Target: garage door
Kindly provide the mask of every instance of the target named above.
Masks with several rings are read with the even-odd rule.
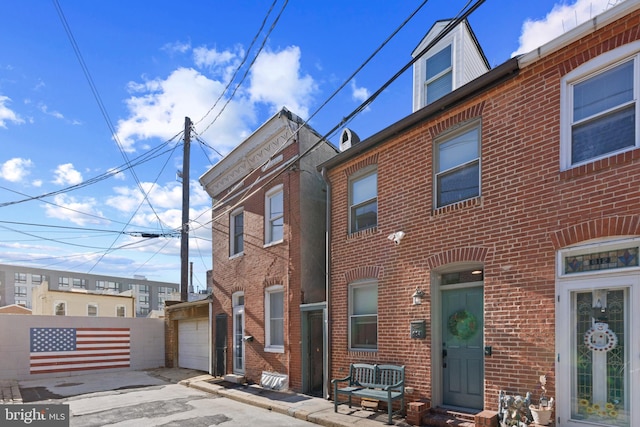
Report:
[[[193,369],[209,372],[209,339],[208,318],[199,318],[197,319],[183,320],[179,321],[178,336],[178,367]]]

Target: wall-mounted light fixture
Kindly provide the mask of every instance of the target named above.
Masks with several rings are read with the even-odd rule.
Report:
[[[413,305],[420,305],[422,304],[422,300],[425,296],[425,292],[416,287],[416,289],[412,296]]]
[[[399,245],[401,241],[404,237],[406,232],[400,231],[393,233],[388,236],[388,239],[392,241],[397,245]]]

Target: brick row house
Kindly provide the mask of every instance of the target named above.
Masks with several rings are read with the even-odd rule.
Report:
[[[422,43],[430,51],[414,65],[414,113],[358,143],[319,165],[328,182],[330,280],[328,304],[330,378],[348,376],[349,364],[359,362],[405,365],[408,401],[427,400],[434,407],[497,411],[499,391],[523,395],[532,391],[535,404],[541,395],[540,375],[547,375],[546,396],[555,398],[555,423],[559,426],[640,426],[640,269],[638,261],[640,240],[640,34],[640,1],[626,0],[532,52],[511,59],[457,87],[452,84],[463,71],[459,38]]]
[[[326,287],[325,231],[326,225],[326,185],[317,169],[318,165],[336,154],[337,150],[294,114],[283,108],[201,177],[200,182],[213,200],[213,252],[211,320],[212,324],[213,372],[231,381],[257,383],[273,389],[289,389],[319,396],[326,387]]]
[[[330,397],[329,379],[347,376],[351,362],[405,365],[407,402],[428,401],[431,406],[476,412],[498,410],[499,392],[523,395],[530,391],[536,404],[541,395],[540,375],[546,376],[546,397],[555,399],[554,418],[556,426],[640,426],[640,287],[640,107],[640,0],[626,0],[539,48],[491,69],[466,20],[449,32],[450,21],[437,21],[414,51],[413,113],[361,142],[353,130],[342,131],[339,153],[293,114],[284,108],[199,179],[213,199],[212,341],[213,373],[235,380]]]

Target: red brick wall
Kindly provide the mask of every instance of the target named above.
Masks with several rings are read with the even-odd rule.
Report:
[[[263,180],[254,187],[265,186],[242,202],[237,196],[213,212],[213,254],[214,260],[212,273],[213,287],[213,316],[225,312],[228,317],[228,334],[227,373],[233,372],[233,329],[232,293],[243,290],[245,303],[245,335],[252,335],[255,339],[245,343],[245,376],[249,382],[259,383],[263,371],[277,372],[289,375],[289,387],[297,391],[301,386],[300,351],[300,278],[292,273],[297,270],[297,257],[299,242],[295,237],[292,219],[299,217],[299,171],[287,171],[265,185]],[[285,353],[265,352],[265,333],[264,329],[265,313],[265,288],[275,285],[283,285],[285,293]],[[278,185],[283,185],[284,197],[284,242],[264,247],[264,231],[265,193]],[[229,259],[229,213],[237,205],[244,208],[244,250],[241,256]],[[251,191],[251,185],[257,177],[265,175],[258,169],[244,180],[246,187],[235,192],[245,196],[245,190]],[[297,144],[292,144],[283,151],[284,161],[297,154]]]
[[[485,344],[493,347],[493,355],[485,358],[485,409],[497,409],[497,396],[500,388],[521,392],[536,389],[539,375],[548,374],[548,388],[554,396],[555,320],[555,253],[559,247],[598,237],[640,234],[640,149],[616,157],[611,161],[560,172],[560,78],[574,68],[604,52],[639,38],[640,14],[635,11],[625,22],[613,24],[523,69],[516,76],[487,91],[330,170],[332,202],[330,331],[332,339],[330,378],[345,376],[349,363],[361,361],[406,364],[407,386],[415,388],[417,397],[431,397],[430,286],[433,269],[464,260],[484,263]],[[473,118],[481,119],[481,197],[439,209],[433,208],[433,139],[443,131]],[[378,278],[378,352],[348,352],[347,282],[360,274]],[[378,228],[354,235],[348,235],[348,175],[370,161],[378,165]],[[427,340],[409,339],[410,320],[427,319]],[[411,296],[417,285],[428,294],[422,306],[411,306]],[[407,234],[400,245],[394,245],[385,237],[401,229]]]

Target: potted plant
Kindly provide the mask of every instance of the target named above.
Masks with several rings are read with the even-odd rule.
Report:
[[[546,375],[541,375],[539,380],[541,385],[541,392],[538,404],[536,405],[532,403],[529,407],[533,420],[536,424],[543,425],[549,425],[553,408],[554,401],[553,397],[549,399],[546,396]]]

